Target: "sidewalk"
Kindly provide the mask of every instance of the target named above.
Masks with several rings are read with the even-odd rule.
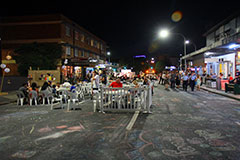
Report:
[[[10,93],[9,91],[7,95],[0,95],[0,105],[8,104],[11,103],[16,102],[17,98],[16,92],[14,91],[10,91]]]
[[[202,88],[201,89],[211,92],[217,94],[228,97],[234,99],[239,100],[240,102],[240,95],[234,95],[233,93],[229,92],[226,93],[226,92],[222,90],[218,90],[213,88],[209,88],[204,85],[200,87]]]

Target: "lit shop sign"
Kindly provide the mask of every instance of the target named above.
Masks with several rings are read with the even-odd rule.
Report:
[[[138,56],[134,56],[134,58],[146,58],[146,55],[136,55]]]
[[[95,68],[106,68],[106,65],[104,64],[100,64],[95,66],[97,67]]]
[[[165,69],[176,69],[176,67],[174,66],[165,66]]]
[[[94,63],[98,62],[98,60],[96,59],[89,59],[89,62]]]

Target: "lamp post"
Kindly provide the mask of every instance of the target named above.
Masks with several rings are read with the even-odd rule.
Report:
[[[196,44],[192,42],[191,42],[188,40],[186,40],[185,43],[187,44],[191,43],[194,47],[195,50],[194,51],[198,50],[197,49]]]
[[[169,31],[167,30],[161,30],[159,33],[160,38],[164,38],[168,37],[169,33],[170,35]],[[186,56],[186,38],[183,34],[179,33],[171,33],[171,34],[175,34],[181,36],[183,38],[184,42],[184,56]],[[187,68],[186,59],[184,59],[185,69],[186,72]]]
[[[5,93],[2,92],[2,88],[3,86],[5,73],[9,73],[10,71],[9,67],[8,69],[6,65],[7,64],[1,64],[0,67],[2,70],[2,78],[0,88],[0,95],[4,95]],[[11,60],[12,57],[8,54],[6,57],[6,58],[8,61]]]
[[[107,54],[108,56],[108,60],[110,64],[110,56],[111,54],[108,50]]]

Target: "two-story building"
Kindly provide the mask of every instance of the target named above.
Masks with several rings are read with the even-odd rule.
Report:
[[[218,75],[223,72],[224,78],[227,78],[228,74],[234,77],[239,70],[240,72],[240,13],[235,14],[230,16],[214,26],[203,35],[206,37],[206,46],[181,58],[182,60],[186,59],[188,63],[187,64],[189,68],[193,68],[198,67],[202,68],[208,74],[214,74]]]
[[[8,67],[12,70],[6,75],[18,75],[17,69],[17,65],[15,60],[7,61],[6,58],[7,55],[11,55],[15,49],[19,46],[23,44],[36,42],[39,43],[55,43],[62,44],[63,51],[62,60],[58,62],[64,76],[70,75],[74,73],[79,76],[83,75],[87,67],[93,67],[99,63],[104,63],[106,59],[106,50],[107,46],[105,42],[101,39],[95,35],[91,33],[73,21],[66,17],[60,14],[53,14],[51,15],[26,16],[12,17],[6,17],[0,19],[0,34],[2,51],[1,57],[2,63],[8,63]]]

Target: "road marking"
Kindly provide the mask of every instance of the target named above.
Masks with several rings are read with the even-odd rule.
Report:
[[[240,126],[240,122],[235,122],[236,124]]]
[[[127,130],[131,130],[139,114],[139,111],[135,111],[135,112],[131,120],[126,128]]]

